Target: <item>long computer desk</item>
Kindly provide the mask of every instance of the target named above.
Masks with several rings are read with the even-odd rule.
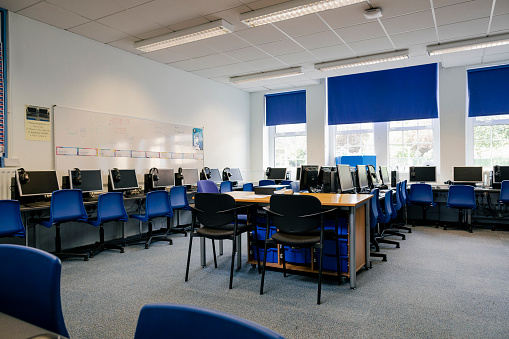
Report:
[[[369,206],[372,195],[368,194],[342,194],[320,193],[294,193],[297,194],[309,194],[318,198],[324,207],[334,207],[348,212],[348,243],[349,271],[345,276],[349,277],[350,285],[352,289],[356,289],[356,274],[360,269],[369,267],[370,253],[370,234],[369,230],[370,224],[370,213]],[[264,195],[257,195],[252,192],[243,191],[226,193],[234,197],[238,203],[243,203],[256,204],[261,206],[270,204],[270,196]],[[202,260],[205,259],[203,250],[202,255]],[[314,272],[308,268],[307,272]],[[303,271],[303,269],[298,270]]]
[[[57,334],[44,329],[37,326],[24,321],[1,312],[0,313],[0,328],[1,330],[0,337],[5,338],[46,338],[50,339],[53,338],[57,339],[58,338],[65,339],[66,337]]]

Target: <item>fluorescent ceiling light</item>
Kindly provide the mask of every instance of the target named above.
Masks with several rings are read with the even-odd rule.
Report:
[[[427,46],[427,51],[430,56],[451,53],[473,50],[506,45],[509,45],[509,34],[502,34],[500,35],[495,35],[487,37],[453,42],[436,45]]]
[[[345,59],[315,64],[315,69],[322,71],[326,71],[338,69],[369,65],[406,59],[410,56],[408,55],[409,51],[407,50],[399,50],[401,51],[371,55],[355,58]]]
[[[306,15],[349,5],[366,1],[364,0],[324,0],[320,1],[314,0],[296,0],[294,1],[290,1],[253,11],[240,14],[240,20],[247,25],[253,27],[303,16]]]
[[[301,67],[294,67],[292,68],[282,69],[274,71],[263,72],[233,77],[230,78],[230,82],[237,84],[240,84],[265,80],[272,79],[287,77],[299,75],[303,73]]]
[[[216,36],[233,32],[233,26],[226,21],[221,19],[216,21],[193,27],[167,34],[152,38],[139,41],[134,43],[133,47],[145,52],[150,52],[175,46]]]

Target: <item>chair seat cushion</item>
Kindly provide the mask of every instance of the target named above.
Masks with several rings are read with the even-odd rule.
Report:
[[[215,228],[200,228],[196,229],[196,233],[201,236],[212,239],[228,239],[233,236],[234,232],[234,225],[226,225],[221,227]],[[237,225],[237,234],[240,234],[252,229],[252,225]]]
[[[290,234],[277,231],[271,238],[275,242],[286,246],[303,247],[310,247],[315,244],[320,242],[320,229],[311,231],[297,234]],[[335,230],[324,230],[324,238],[329,239],[335,238],[334,237]]]

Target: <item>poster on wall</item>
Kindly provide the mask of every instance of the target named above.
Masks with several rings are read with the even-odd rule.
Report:
[[[51,141],[51,133],[50,112],[49,108],[26,105],[25,108],[26,115],[25,126],[25,140],[46,141]]]
[[[203,150],[203,129],[199,128],[193,128],[193,148],[196,150]]]

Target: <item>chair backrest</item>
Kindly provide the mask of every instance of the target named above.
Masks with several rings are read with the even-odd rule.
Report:
[[[399,211],[403,205],[401,193],[402,187],[402,182],[398,182],[396,186],[396,190],[395,194],[396,196],[396,200],[395,207],[396,211]]]
[[[0,245],[0,270],[1,274],[0,303],[0,312],[7,314],[63,336],[69,337],[64,321],[61,306],[60,282],[61,274],[61,262],[57,257],[47,252],[34,248],[16,245]]]
[[[401,189],[401,191],[403,199],[403,203],[405,206],[408,202],[408,197],[407,184],[407,180],[404,180]]]
[[[432,204],[433,202],[433,194],[431,185],[423,183],[415,183],[410,186],[409,200],[411,203],[420,204]]]
[[[0,237],[10,237],[14,236],[19,237],[26,237],[25,229],[22,222],[20,210],[20,205],[19,201],[15,200],[0,200]]]
[[[200,193],[219,193],[219,190],[214,182],[210,180],[199,180],[197,183],[197,192]]]
[[[195,214],[200,224],[201,224],[205,227],[209,227],[213,228],[219,226],[230,224],[235,222],[236,216],[234,209],[236,205],[234,198],[230,195],[217,193],[197,193],[195,196],[195,208],[202,212],[195,211]],[[217,213],[226,210],[231,210],[227,212]]]
[[[379,216],[377,204],[379,204],[379,190],[380,189],[376,188],[371,191],[371,193],[373,196],[370,203],[370,228],[374,229],[375,228],[378,221]]]
[[[275,185],[275,181],[274,180],[264,179],[265,180],[260,180],[259,182],[259,186]]]
[[[509,203],[509,180],[503,180],[501,184],[501,188],[499,200],[502,203]]]
[[[148,192],[146,196],[145,209],[148,218],[152,218],[162,216],[166,216],[171,217],[173,216],[172,209],[170,202],[170,198],[168,192],[164,190],[160,190],[158,191],[154,191]]]
[[[116,220],[123,221],[127,221],[129,218],[126,211],[124,206],[123,195],[121,192],[107,192],[99,195],[98,199],[97,210],[97,220],[102,223]]]
[[[291,185],[293,181],[291,180],[282,180],[280,184],[283,185],[291,186]]]
[[[237,316],[209,309],[189,305],[173,304],[151,304],[145,306],[141,309],[134,338],[137,339],[151,339],[167,337],[171,332],[171,337],[178,338],[234,338],[253,339],[257,338],[262,339],[276,339],[283,338],[281,335],[260,325]],[[167,321],[171,319],[172,324],[170,329]]]
[[[83,197],[81,189],[63,189],[55,191],[52,193],[50,209],[50,216],[52,223],[58,223],[70,221],[87,221],[88,217],[83,202]]]
[[[232,192],[233,188],[232,182],[230,181],[222,181],[220,185],[220,193]]]
[[[185,208],[189,207],[189,202],[187,196],[187,187],[182,185],[183,186],[175,186],[171,187],[170,192],[170,199],[171,207],[174,209],[178,209]]]
[[[447,207],[464,208],[469,208],[474,209],[476,208],[476,204],[474,188],[473,186],[463,185],[450,185],[449,189],[447,201]]]
[[[397,214],[397,213],[394,207],[393,196],[393,191],[389,191],[385,193],[385,206],[386,222],[390,221],[392,219],[396,218]],[[386,216],[389,215],[389,217]]]
[[[292,181],[291,184],[291,189],[295,192],[299,192],[300,190],[300,182],[298,181]]]
[[[253,183],[245,183],[243,186],[243,191],[252,191],[254,190]]]
[[[300,233],[318,228],[321,224],[321,219],[320,214],[314,217],[302,218],[300,216],[312,214],[321,212],[322,208],[320,200],[314,196],[308,195],[272,195],[270,199],[270,210],[282,216],[280,216],[273,214],[270,215],[273,225],[283,233]]]

